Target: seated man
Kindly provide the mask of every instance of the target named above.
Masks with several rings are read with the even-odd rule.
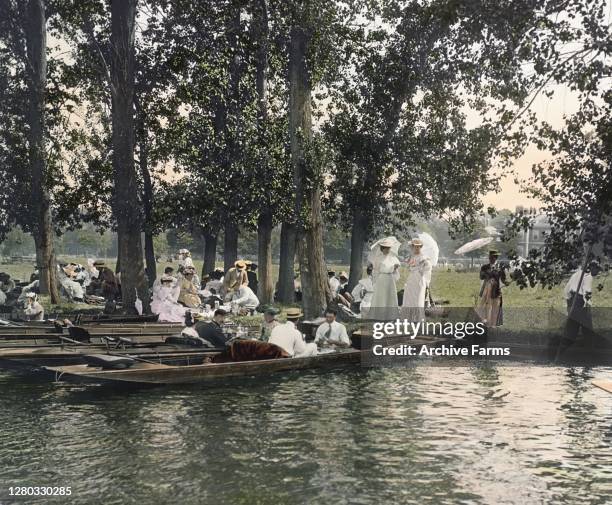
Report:
[[[344,325],[336,321],[337,312],[334,309],[328,308],[325,313],[326,322],[322,323],[317,330],[315,338],[315,343],[322,347],[336,346],[341,347],[349,347],[351,343]]]
[[[280,324],[272,330],[270,338],[268,342],[277,346],[285,350],[290,357],[297,358],[315,356],[317,353],[317,345],[313,343],[306,344],[303,337],[302,333],[297,329],[296,324],[303,315],[300,309],[295,308],[291,308],[286,311],[287,321],[285,324]]]
[[[225,321],[226,311],[222,309],[217,309],[214,313],[214,315],[211,321],[198,321],[194,326],[194,328],[200,338],[206,342],[204,343],[210,347],[221,348],[225,348],[228,339],[221,329]]]
[[[353,300],[351,293],[348,288],[348,282],[349,278],[347,273],[344,271],[338,275],[339,281],[339,286],[336,297],[336,301],[350,308],[351,304]]]
[[[191,267],[184,267],[183,274],[179,281],[180,291],[178,302],[190,308],[196,308],[200,306],[201,302],[198,293],[198,289],[194,282],[195,268]]]
[[[93,279],[89,286],[88,292],[94,295],[103,297],[108,301],[115,300],[120,293],[120,286],[117,276],[106,266],[104,261],[100,260],[96,260],[93,264],[94,269],[98,272],[97,277]]]
[[[235,304],[239,307],[241,315],[252,314],[259,305],[259,300],[257,296],[249,286],[242,284],[234,294],[232,300],[232,304]]]
[[[280,324],[276,317],[278,313],[277,309],[273,307],[269,307],[263,313],[264,317],[264,321],[261,329],[260,340],[267,342],[271,335],[272,330]]]
[[[33,292],[29,292],[26,296],[26,300],[25,304],[24,313],[25,319],[28,321],[44,321],[44,309],[38,301],[37,295]]]
[[[242,285],[248,285],[248,279],[246,271],[246,262],[242,260],[235,261],[234,267],[230,268],[225,275],[223,284],[224,288],[224,293],[227,300],[231,299],[235,291]]]

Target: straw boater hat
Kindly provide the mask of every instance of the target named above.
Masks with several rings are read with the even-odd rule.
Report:
[[[167,274],[163,274],[161,278],[161,282],[174,282],[175,278],[172,276]]]
[[[348,279],[349,277],[348,273],[345,271],[341,271],[339,275],[337,276],[340,278]]]
[[[105,264],[104,260],[95,260],[93,264],[94,267],[104,267],[105,265]]]
[[[502,254],[496,249],[493,248],[489,250],[488,253],[491,256],[499,256]]]
[[[301,318],[303,315],[302,311],[298,308],[288,308],[286,311],[286,317],[288,320],[297,319]]]
[[[423,241],[418,238],[413,238],[410,243],[412,247],[413,246],[416,247],[422,247],[423,245]]]
[[[236,268],[241,270],[246,268],[246,262],[243,260],[239,260],[234,263],[235,268]]]

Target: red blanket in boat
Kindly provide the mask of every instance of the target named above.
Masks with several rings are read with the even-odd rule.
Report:
[[[215,356],[212,360],[213,363],[219,363],[245,361],[260,360],[291,357],[287,352],[278,346],[265,342],[254,340],[235,340],[227,350]]]

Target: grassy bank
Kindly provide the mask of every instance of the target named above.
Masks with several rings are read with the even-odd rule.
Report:
[[[450,271],[443,269],[434,269],[431,288],[434,299],[449,301],[452,306],[459,307],[469,307],[474,306],[479,293],[480,285],[478,271]],[[552,289],[533,288],[521,289],[514,283],[504,289],[504,303],[505,307],[552,308],[564,310],[565,304],[563,292],[563,285],[556,286]],[[612,307],[612,282],[604,277],[595,279],[594,285],[602,283],[604,287],[602,291],[594,292],[593,307]],[[0,265],[0,270],[9,273],[12,277],[22,280],[27,280],[33,270],[33,265],[28,263],[17,263]],[[402,269],[400,282],[398,286],[401,290],[407,274],[406,269]],[[86,262],[86,258],[61,258],[62,261]],[[349,271],[347,265],[333,265],[337,273],[343,270]],[[163,271],[164,267],[172,263],[160,262],[158,266],[158,273]],[[196,259],[195,265],[199,272],[202,266],[202,262]],[[273,273],[276,278],[278,271],[278,265],[273,265]],[[70,304],[64,304],[68,310],[78,306]],[[115,261],[109,260],[109,264],[113,265]]]

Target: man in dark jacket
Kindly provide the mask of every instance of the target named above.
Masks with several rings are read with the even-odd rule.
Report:
[[[227,339],[221,328],[225,321],[226,311],[222,309],[217,309],[214,313],[213,319],[210,321],[200,321],[195,324],[194,328],[197,332],[199,337],[209,343],[212,347],[219,348],[225,348]]]

